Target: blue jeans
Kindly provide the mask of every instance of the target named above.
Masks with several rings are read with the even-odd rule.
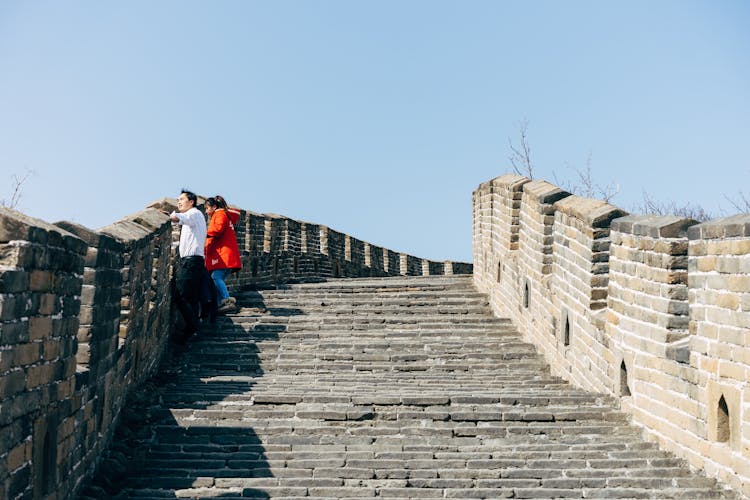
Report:
[[[229,294],[225,282],[226,277],[231,273],[231,269],[216,269],[212,271],[211,276],[214,282],[218,292],[219,296],[218,302],[220,306],[222,300],[229,298]]]

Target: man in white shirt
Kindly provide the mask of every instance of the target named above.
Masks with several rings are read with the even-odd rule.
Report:
[[[199,306],[202,276],[205,272],[204,251],[207,227],[204,215],[196,208],[197,196],[190,191],[183,189],[177,200],[177,211],[169,214],[170,220],[181,226],[179,249],[180,261],[175,280],[176,288],[176,301],[178,308],[186,323],[186,328],[180,343],[185,343],[189,337],[198,331],[200,325],[199,314]]]

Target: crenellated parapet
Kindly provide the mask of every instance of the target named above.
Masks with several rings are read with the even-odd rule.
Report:
[[[153,373],[157,367],[165,346],[163,339],[168,337],[171,329],[170,312],[171,291],[170,286],[170,271],[173,263],[172,244],[172,225],[164,214],[154,209],[147,209],[99,230],[101,234],[111,237],[123,245],[123,259],[121,294],[121,310],[118,345],[130,344],[132,368],[120,374],[128,382],[138,384]],[[153,347],[159,345],[159,351],[154,352]]]
[[[113,411],[121,406],[125,393],[114,394],[119,378],[116,368],[118,359],[123,356],[119,337],[125,246],[114,238],[70,222],[61,222],[56,224],[82,239],[87,245],[81,293],[81,307],[77,337],[77,385],[87,389],[82,393],[83,409],[88,408],[96,417],[92,422],[91,431],[109,437],[113,431]]]
[[[230,291],[251,287],[260,288],[286,283],[319,281],[325,279],[373,276],[472,274],[473,264],[448,261],[432,261],[380,247],[322,225],[292,219],[272,214],[259,214],[239,209],[241,216],[235,228],[243,261],[243,269],[227,278],[227,285]],[[166,199],[152,205],[169,208],[174,206],[174,202]]]
[[[583,388],[619,396],[622,405],[649,438],[750,497],[750,235],[750,215],[739,215],[704,223],[673,216],[631,215],[603,201],[575,196],[547,182],[509,174],[481,184],[473,194],[474,278],[477,288],[490,294],[490,303],[498,315],[510,317],[528,340],[537,346],[557,374]]]
[[[176,199],[164,198],[143,210],[95,231],[71,222],[49,223],[0,207],[0,498],[73,498],[99,465],[109,445],[129,394],[155,374],[181,319],[172,306],[172,286],[179,230],[162,211],[176,209]],[[434,262],[382,248],[326,227],[271,214],[259,214],[241,209],[236,231],[244,267],[227,281],[231,289],[274,287],[288,283],[351,277],[472,273],[471,263]]]

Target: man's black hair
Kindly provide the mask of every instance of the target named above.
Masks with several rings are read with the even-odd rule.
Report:
[[[193,207],[197,206],[197,195],[191,191],[187,190],[188,189],[183,188],[181,192],[181,194],[185,194],[188,200],[193,202]]]

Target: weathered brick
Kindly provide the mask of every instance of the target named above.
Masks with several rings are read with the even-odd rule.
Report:
[[[25,291],[29,289],[29,273],[22,270],[7,270],[0,272],[0,294],[15,293]]]
[[[54,276],[51,271],[41,270],[34,270],[30,272],[29,285],[30,291],[43,292],[52,292]]]
[[[29,298],[28,294],[0,294],[0,321],[4,322],[8,322],[25,317],[30,313],[28,302]]]
[[[49,363],[42,364],[36,365],[29,367],[26,371],[26,389],[33,389],[42,385],[49,385],[54,379],[54,365]]]
[[[47,293],[38,295],[39,301],[39,314],[44,315],[51,315],[59,311],[59,306],[58,297],[53,294]]]
[[[17,369],[5,374],[0,375],[0,392],[3,396],[3,399],[10,398],[14,395],[24,390],[26,385],[26,377],[24,371],[19,369]]]
[[[31,441],[25,441],[8,451],[8,457],[7,462],[9,471],[15,471],[23,466],[28,464],[31,458]]]
[[[41,352],[42,344],[37,342],[30,343],[18,344],[13,348],[13,362],[14,366],[21,367],[30,365],[37,362],[41,359]]]
[[[29,341],[29,322],[22,320],[20,321],[5,323],[0,323],[0,345],[7,345],[24,343]]]

